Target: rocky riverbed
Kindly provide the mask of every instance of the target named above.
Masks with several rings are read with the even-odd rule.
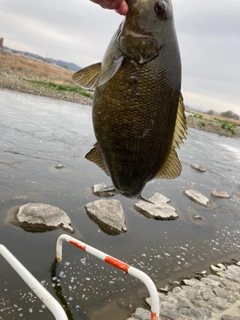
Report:
[[[199,280],[194,278],[188,279],[184,279],[181,286],[176,286],[173,291],[166,293],[168,294],[159,293],[160,316],[160,320],[206,320],[210,319],[215,320],[240,320],[240,261],[236,264],[225,267],[222,263],[217,266],[211,266],[215,274],[212,274],[206,277],[202,276]],[[127,320],[143,320],[150,319],[150,311],[138,307],[134,314]],[[146,302],[150,307],[151,303],[151,299],[147,297]]]

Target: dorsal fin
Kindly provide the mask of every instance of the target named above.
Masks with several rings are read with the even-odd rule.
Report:
[[[98,147],[98,143],[95,143],[94,147],[86,154],[85,158],[99,166],[109,177],[110,175],[110,174],[105,164],[100,151]]]
[[[73,74],[73,78],[72,76],[73,81],[80,85],[81,87],[91,89],[95,88],[98,81],[100,69],[101,67],[101,62],[94,64],[80,70]]]
[[[184,106],[182,94],[180,93],[179,99],[177,116],[175,126],[173,138],[171,147],[168,155],[165,161],[164,162],[162,167],[158,173],[155,177],[156,178],[167,179],[173,179],[178,177],[181,173],[181,168],[182,170],[181,164],[178,158],[178,156],[175,150],[175,148],[180,146],[179,145],[183,139],[186,139],[187,130],[186,119],[184,111]]]
[[[185,109],[183,99],[181,92],[179,98],[178,111],[175,126],[174,134],[173,138],[172,147],[177,148],[175,147],[179,147],[179,144],[183,142],[181,141],[186,138],[187,130],[186,119],[184,111]]]

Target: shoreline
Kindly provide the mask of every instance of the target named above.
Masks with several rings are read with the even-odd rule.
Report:
[[[221,263],[216,265],[211,265],[212,273],[208,275],[204,274],[198,278],[186,278],[181,281],[181,283],[166,293],[158,292],[160,312],[160,319],[169,319],[176,320],[181,319],[183,320],[188,319],[201,320],[205,319],[220,320],[239,320],[240,318],[239,308],[240,294],[240,260],[230,265],[225,265]],[[151,298],[145,298],[146,305],[148,306],[148,309],[138,307],[132,315],[126,320],[143,320],[150,317],[150,308]]]
[[[78,103],[91,105],[92,101],[89,97],[92,94],[87,91],[82,89],[71,80],[74,72],[66,68],[62,68],[55,65],[43,62],[43,61],[30,58],[23,55],[12,54],[11,52],[0,49],[0,88],[42,96]]]
[[[92,106],[92,99],[79,94],[80,93],[63,91],[64,92],[54,90],[49,88],[45,88],[37,84],[33,83],[23,82],[23,80],[17,78],[17,76],[11,77],[11,81],[4,81],[8,85],[3,85],[2,81],[1,72],[0,74],[0,89],[31,94],[37,96],[42,96],[59,100],[67,101],[80,104]],[[198,130],[219,134],[220,135],[238,139],[240,139],[240,127],[232,126],[226,119],[225,121],[202,117],[200,118],[193,116],[195,115],[190,115],[186,117],[187,119],[187,124],[188,128],[192,128]],[[224,128],[223,124],[227,124],[228,126]],[[10,77],[8,75],[6,78]]]
[[[26,93],[38,96],[42,96],[51,98],[59,100],[68,101],[91,106],[92,102],[91,98],[83,96],[76,92],[64,91],[60,91],[54,90],[50,88],[46,88],[40,85],[34,83],[30,83],[22,79],[18,75],[14,74],[10,74],[6,72],[0,72],[0,89],[5,90],[16,92]]]

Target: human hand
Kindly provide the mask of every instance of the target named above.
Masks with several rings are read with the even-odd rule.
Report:
[[[89,0],[95,3],[100,5],[102,7],[106,9],[113,9],[118,13],[122,15],[126,15],[128,11],[128,6],[125,0]]]

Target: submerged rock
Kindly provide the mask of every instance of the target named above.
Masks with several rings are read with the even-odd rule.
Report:
[[[108,234],[113,235],[119,234],[127,231],[125,223],[125,216],[121,204],[119,200],[98,200],[93,202],[92,202],[85,205],[86,212],[93,221],[96,222],[103,231]]]
[[[57,169],[61,169],[64,168],[64,165],[60,164],[58,164],[54,167]]]
[[[202,220],[202,217],[198,215],[193,215],[192,218],[196,220]]]
[[[208,170],[206,168],[198,164],[191,164],[191,167],[195,169],[200,172],[205,172]]]
[[[93,194],[97,195],[95,196],[104,197],[113,197],[116,193],[113,186],[107,186],[104,184],[97,184],[92,186],[92,190]]]
[[[146,202],[141,200],[134,205],[134,208],[140,213],[144,215],[149,218],[152,218],[162,220],[171,220],[176,219],[178,218],[178,214],[176,212],[175,208],[167,204],[170,200],[162,194],[156,193],[150,198],[149,199],[153,204]]]
[[[226,267],[222,264],[221,263],[217,264],[215,267],[215,265],[211,265],[211,270],[216,273],[219,272],[226,270]]]
[[[213,197],[224,198],[230,198],[230,196],[227,192],[219,190],[212,190],[211,194]]]
[[[196,202],[205,206],[209,203],[209,199],[196,190],[192,189],[191,189],[184,191],[185,196],[186,195],[192,200],[196,201]]]
[[[32,231],[37,231],[38,228],[42,229],[46,228],[47,229],[55,229],[59,227],[62,227],[68,230],[73,231],[73,229],[70,225],[71,221],[67,214],[62,210],[57,207],[46,204],[40,203],[29,203],[20,207],[16,216],[17,220],[22,224],[27,223],[34,230]]]

